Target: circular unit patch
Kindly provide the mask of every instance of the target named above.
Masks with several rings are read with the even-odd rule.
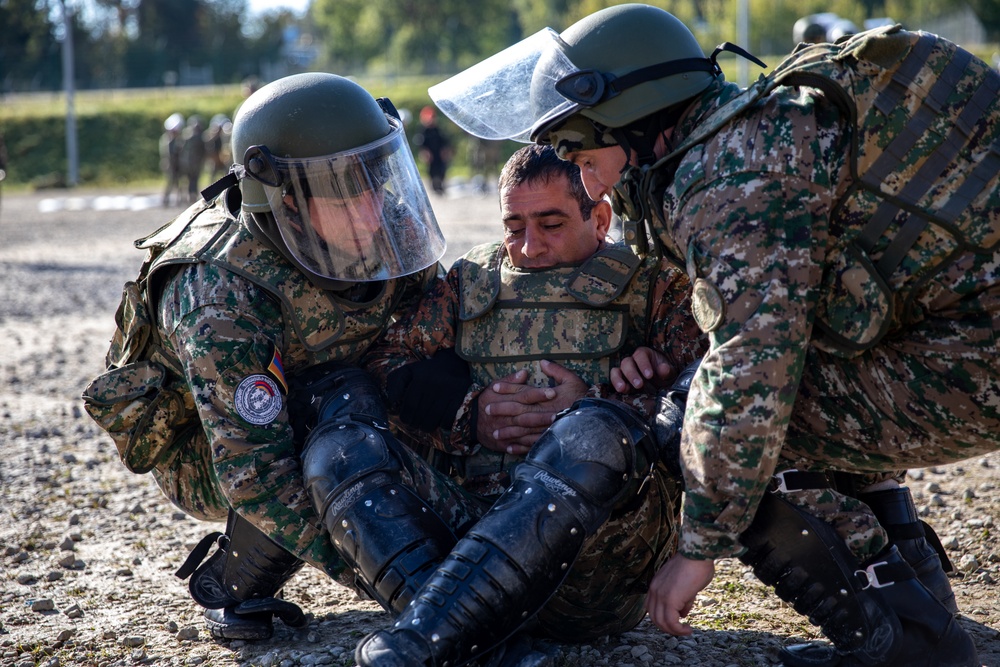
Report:
[[[694,283],[692,297],[692,313],[700,329],[706,333],[712,332],[721,326],[725,316],[725,302],[718,287],[712,283],[702,278],[697,278]]]
[[[235,408],[240,417],[250,424],[257,425],[263,425],[270,424],[280,412],[282,405],[282,396],[276,383],[270,378],[261,374],[255,374],[244,378],[236,388],[234,399]]]

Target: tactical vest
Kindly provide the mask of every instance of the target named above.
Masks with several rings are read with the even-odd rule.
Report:
[[[389,281],[374,289],[375,295],[364,303],[344,300],[307,282],[298,270],[276,252],[262,245],[227,209],[223,198],[196,204],[156,232],[135,242],[136,247],[148,251],[137,278],[125,284],[122,300],[115,317],[117,327],[105,360],[108,371],[91,382],[84,392],[85,407],[91,415],[114,439],[122,461],[131,471],[144,474],[168,457],[199,423],[192,396],[176,358],[162,348],[155,317],[160,289],[174,267],[206,262],[242,276],[262,288],[282,306],[285,342],[298,341],[314,362],[356,358],[385,327],[399,300],[403,281]]]
[[[656,192],[659,167],[676,159],[697,144],[704,142],[779,86],[806,86],[820,89],[844,112],[851,135],[850,168],[853,184],[831,215],[832,244],[817,312],[818,346],[848,358],[874,346],[888,333],[920,320],[923,315],[919,298],[928,282],[958,257],[968,253],[993,254],[1000,242],[1000,75],[972,54],[937,36],[893,26],[860,33],[836,44],[803,44],[767,76],[761,78],[740,95],[715,110],[673,152],[644,173],[641,191]]]
[[[645,342],[652,293],[660,270],[659,258],[651,255],[642,261],[623,244],[608,244],[580,266],[535,270],[518,269],[509,265],[502,243],[477,246],[464,257],[459,272],[459,313],[457,353],[469,362],[474,382],[484,386],[524,368],[529,370],[528,384],[548,387],[552,380],[540,370],[540,360],[547,359],[565,366],[591,385],[608,380],[611,368],[619,363],[622,356]],[[487,496],[501,492],[507,483],[505,472],[521,459],[484,449],[453,462],[466,489]]]
[[[484,385],[525,368],[529,370],[528,384],[548,387],[552,380],[541,371],[539,361],[546,359],[564,365],[590,384],[607,381],[611,368],[619,362],[622,349],[630,351],[643,342],[647,325],[650,296],[659,268],[658,257],[649,257],[643,262],[622,245],[607,245],[580,266],[533,270],[516,269],[507,262],[503,244],[480,245],[464,257],[459,276],[460,299],[457,352],[470,363],[474,382]]]

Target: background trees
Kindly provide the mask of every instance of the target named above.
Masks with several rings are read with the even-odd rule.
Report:
[[[63,4],[71,11],[76,60],[75,77],[78,88],[145,87],[178,84],[234,83],[251,74],[268,79],[305,68],[364,74],[449,74],[547,26],[560,29],[602,7],[618,4],[611,0],[312,0],[304,18],[280,11],[249,17],[246,0],[0,0],[0,93],[39,90],[58,90],[62,84],[60,43],[64,36]],[[888,16],[914,29],[930,19],[970,5],[984,24],[992,41],[1000,39],[1000,0],[750,0],[750,51],[763,56],[787,53],[792,48],[791,25],[804,14],[831,11],[860,25],[868,18]],[[736,41],[736,0],[645,0],[673,13],[690,25],[707,51],[722,41]]]

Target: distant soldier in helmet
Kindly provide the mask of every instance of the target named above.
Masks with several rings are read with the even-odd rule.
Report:
[[[127,285],[117,321],[119,327],[107,357],[108,372],[94,380],[84,393],[87,410],[114,438],[124,464],[136,473],[150,472],[165,495],[183,511],[201,520],[227,521],[225,534],[208,535],[181,568],[214,636],[229,639],[269,638],[274,614],[293,626],[304,621],[298,606],[277,597],[283,585],[305,562],[337,578],[345,568],[318,519],[303,484],[300,451],[321,395],[334,391],[345,410],[365,411],[378,397],[351,388],[364,379],[357,363],[396,313],[418,298],[446,248],[393,106],[344,77],[308,72],[266,84],[243,103],[231,128],[234,163],[230,174],[205,191],[205,198],[137,245],[149,251],[140,277]],[[218,549],[203,563],[214,541]]]
[[[182,199],[181,194],[183,190],[181,183],[182,171],[182,159],[183,139],[182,134],[186,121],[181,113],[172,113],[164,122],[164,130],[159,140],[160,167],[166,182],[162,199],[163,207],[170,206],[172,194],[178,204]]]
[[[746,91],[724,80],[715,59],[720,51],[745,52],[727,43],[707,58],[689,29],[669,13],[646,5],[626,4],[598,11],[559,33],[548,29],[430,89],[436,104],[463,129],[488,139],[517,138],[553,145],[562,157],[577,164],[592,198],[610,196],[627,227],[650,227],[662,250],[685,267],[693,285],[693,313],[711,346],[693,380],[680,444],[686,485],[679,553],[660,570],[651,585],[647,608],[655,624],[674,635],[691,633],[680,621],[714,575],[714,559],[738,556],[827,634],[834,645],[801,645],[783,650],[785,666],[979,665],[972,640],[953,617],[954,595],[898,471],[960,460],[1000,449],[1000,191],[1000,77],[981,61],[937,36],[885,27],[843,41],[805,46],[784,62],[799,76],[782,80],[783,66]]]

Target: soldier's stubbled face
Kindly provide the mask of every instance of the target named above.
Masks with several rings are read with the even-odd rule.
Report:
[[[574,265],[583,262],[601,247],[608,231],[611,216],[610,205],[606,202],[599,202],[587,219],[583,218],[578,202],[573,196],[566,178],[560,175],[549,180],[527,182],[504,190],[500,195],[501,215],[504,227],[504,241],[510,261],[518,268],[539,269],[562,265]]]

